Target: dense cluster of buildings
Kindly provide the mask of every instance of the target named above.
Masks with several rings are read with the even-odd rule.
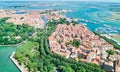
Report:
[[[101,66],[101,68],[105,69],[107,71],[113,71],[120,72],[120,51],[116,49],[114,49],[113,45],[110,44],[103,39],[96,35],[92,32],[87,29],[88,28],[83,25],[79,24],[74,25],[72,24],[67,25],[65,24],[58,24],[57,27],[53,33],[49,37],[49,43],[51,52],[64,56],[64,57],[73,59],[77,61],[90,62],[94,63]],[[1,10],[0,13],[0,18],[7,17],[12,17],[6,21],[8,22],[12,22],[16,24],[21,24],[23,23],[28,24],[37,28],[42,28],[45,23],[44,24],[44,19],[41,17],[43,16],[48,20],[52,19],[57,20],[61,18],[66,18],[66,16],[58,13],[62,12],[66,12],[67,10],[49,10],[31,11],[17,11],[13,10],[9,11],[5,11]],[[66,44],[69,42],[74,40],[80,40],[80,44],[77,48],[70,44]],[[114,50],[116,53],[114,55],[110,55],[108,59],[108,53],[106,51],[108,50]],[[20,38],[21,37],[16,37],[16,39]],[[23,12],[21,13],[17,14],[19,13],[17,12]],[[70,10],[67,11],[71,11],[72,10]],[[69,22],[69,19],[68,20]]]
[[[9,10],[11,11],[7,10],[2,10],[4,11],[0,11],[0,18],[6,17],[10,17],[11,18],[6,21],[8,22],[12,22],[16,24],[24,24],[22,23],[27,24],[28,24],[35,27],[40,27],[38,28],[42,27],[42,26],[44,22],[41,18],[40,16],[41,16],[40,12],[42,11],[30,11],[32,12],[21,10],[20,11],[14,10]]]
[[[36,10],[38,11],[34,10],[36,11],[32,10],[34,11],[24,10],[0,10],[0,18],[6,17],[10,17],[11,18],[6,21],[9,22],[13,22],[15,24],[24,24],[22,23],[27,24],[28,24],[35,27],[36,28],[42,28],[44,25],[46,20],[43,20],[46,18],[47,19],[56,19],[56,20],[60,18],[65,17],[64,15],[58,13],[63,12],[67,12],[67,10]],[[44,19],[42,18],[44,17]]]
[[[107,58],[108,54],[106,51],[109,50],[114,50],[114,47],[103,39],[98,37],[98,36],[93,33],[87,29],[88,28],[83,25],[75,25],[75,26],[71,24],[70,25],[62,24],[58,24],[56,29],[55,30],[51,35],[50,37],[49,35],[49,40],[50,48],[51,52],[56,53],[63,56],[67,58],[69,58],[79,61],[90,62],[94,63],[98,65],[101,65],[102,68],[109,71],[115,71],[115,66],[117,70],[118,65],[120,65],[120,51],[116,51],[119,53],[117,55],[117,53],[113,55],[110,55],[109,59]],[[80,40],[81,43],[78,48],[75,47],[69,44],[69,46],[67,43],[74,40],[74,39],[79,40]],[[117,60],[116,64],[114,61],[116,61]]]

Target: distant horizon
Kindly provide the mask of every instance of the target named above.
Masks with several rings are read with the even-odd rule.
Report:
[[[77,0],[73,2],[108,2],[109,4],[109,2],[112,3],[110,2],[120,3],[120,0],[103,0],[105,1],[101,0]],[[42,0],[0,0],[1,1],[44,1]],[[63,2],[67,1],[72,2],[74,1],[72,0],[43,0],[46,1],[50,1],[48,2],[52,1],[56,1],[55,2],[59,1]]]

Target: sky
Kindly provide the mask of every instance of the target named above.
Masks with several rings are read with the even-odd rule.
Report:
[[[1,1],[85,1],[94,2],[92,1],[97,2],[120,2],[120,0],[0,0]]]

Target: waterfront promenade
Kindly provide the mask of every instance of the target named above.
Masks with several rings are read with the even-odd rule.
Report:
[[[13,57],[15,53],[14,51],[11,56],[10,57],[10,58],[14,64],[15,64],[20,71],[21,72],[28,72],[26,68],[24,68],[24,66],[19,65],[19,62]]]
[[[117,41],[118,41],[111,37],[111,35],[115,35],[115,34],[110,34],[109,36],[108,34],[102,34],[102,36],[104,36],[107,37],[108,39],[110,39],[114,41],[117,43],[117,45],[120,45],[120,42]],[[117,35],[117,34],[116,35]]]

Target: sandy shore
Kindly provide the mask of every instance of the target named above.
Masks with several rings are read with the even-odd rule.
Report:
[[[19,65],[19,62],[14,58],[13,57],[15,53],[14,51],[11,56],[10,57],[10,58],[12,61],[17,67],[20,71],[21,72],[28,72],[26,68],[24,68],[24,66]]]

